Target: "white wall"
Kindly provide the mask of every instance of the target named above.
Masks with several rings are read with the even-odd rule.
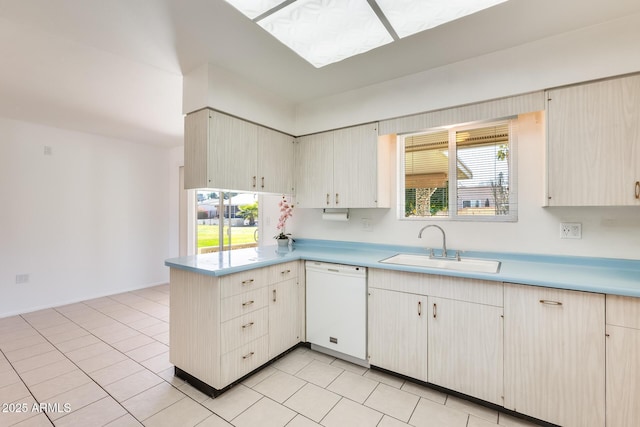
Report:
[[[174,243],[167,230],[172,226],[168,193],[170,176],[169,151],[163,148],[0,118],[0,317],[167,282],[168,270],[162,263],[173,251]],[[30,283],[15,285],[16,274],[30,274]],[[52,155],[44,155],[44,146],[51,147]]]
[[[352,209],[350,222],[321,221],[321,209],[296,209],[289,228],[295,237],[331,240],[354,241],[427,247],[441,247],[441,238],[438,232],[426,232],[421,240],[417,238],[418,230],[426,224],[435,223],[441,225],[447,233],[447,246],[451,249],[587,256],[613,258],[640,259],[640,208],[543,208],[544,186],[544,113],[534,113],[519,117],[518,146],[518,165],[519,219],[513,223],[498,223],[425,220],[421,221],[397,220],[397,207],[389,209]],[[582,222],[582,240],[560,240],[559,222],[561,222]],[[392,206],[397,205],[395,159],[389,159],[392,163]],[[362,229],[362,218],[370,219],[374,229],[369,232]]]

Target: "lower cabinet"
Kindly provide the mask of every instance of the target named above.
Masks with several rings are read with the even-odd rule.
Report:
[[[505,331],[504,335],[505,387],[505,397],[504,406],[509,409],[565,427],[605,426],[605,295],[530,286],[505,284],[504,301]]]
[[[368,334],[369,360],[370,364],[427,382],[427,319],[426,312],[427,300],[425,296],[381,289],[369,288],[368,313]]]
[[[499,405],[503,405],[503,308],[487,305],[434,297],[429,297],[428,317],[429,321],[428,346],[428,382],[435,384]]]
[[[301,341],[301,319],[304,313],[304,305],[300,305],[298,272],[300,263],[296,261],[268,267],[255,269],[219,277],[215,277],[174,268],[170,269],[170,361],[179,370],[201,381],[204,391],[215,395],[221,390],[295,345]]]
[[[607,401],[606,410],[607,418],[606,423],[607,427],[632,427],[637,426],[640,419],[640,356],[640,304],[640,299],[636,298],[607,295],[606,314],[607,318],[606,335],[606,389]]]

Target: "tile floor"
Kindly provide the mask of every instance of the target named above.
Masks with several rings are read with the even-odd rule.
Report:
[[[298,427],[317,426],[379,427],[412,426],[452,427],[529,426],[533,425],[472,403],[376,371],[370,370],[303,348],[299,348],[215,399],[210,398],[174,376],[168,355],[169,333],[169,288],[165,285],[0,319],[0,426],[202,426],[257,426],[261,427],[278,426]]]

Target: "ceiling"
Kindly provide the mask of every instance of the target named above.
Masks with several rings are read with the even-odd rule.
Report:
[[[205,63],[227,70],[293,104],[362,87],[522,44],[640,12],[640,3],[636,0],[512,0],[489,9],[328,66],[317,69],[281,44],[231,6],[220,0],[0,0],[0,116],[93,133],[109,137],[165,146],[182,145],[182,75]]]

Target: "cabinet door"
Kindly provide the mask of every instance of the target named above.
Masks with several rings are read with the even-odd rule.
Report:
[[[298,283],[297,279],[291,279],[286,281],[274,284],[269,286],[269,358],[275,357],[297,344],[300,340],[299,336],[298,311]]]
[[[209,185],[207,164],[208,158],[209,122],[210,110],[204,109],[187,115],[184,120],[184,185],[185,189],[190,189],[205,188]]]
[[[640,165],[640,76],[632,76],[548,91],[547,113],[548,141],[547,155],[548,171],[548,205],[555,206],[640,205],[640,198],[635,197],[640,190]]]
[[[428,317],[429,321],[428,360],[428,382],[470,395],[495,404],[503,405],[503,329],[502,308],[441,298],[429,297]]]
[[[293,192],[294,154],[294,138],[290,136],[267,128],[258,127],[257,168],[258,190],[260,191],[274,193],[290,194]]]
[[[640,357],[640,330],[611,325],[607,325],[607,365],[606,374],[607,382],[606,386],[607,406],[606,410],[607,416],[606,426],[611,427],[632,427],[637,425],[640,418]]]
[[[377,126],[373,124],[359,126],[342,129],[335,131],[333,156],[334,160],[333,176],[334,182],[333,193],[331,197],[335,207],[364,208],[377,207],[378,161],[378,145]]]
[[[520,285],[504,285],[504,319],[505,407],[561,426],[605,426],[605,314],[604,295]]]
[[[427,382],[427,326],[426,311],[427,297],[419,295],[373,288],[369,288],[368,323],[368,335],[369,361],[372,365]]]
[[[209,145],[208,162],[209,188],[232,190],[242,190],[253,191],[258,190],[257,163],[257,126],[236,118],[212,111],[209,126]]]
[[[322,208],[333,207],[333,131],[298,138],[296,145],[296,205],[305,208]]]

